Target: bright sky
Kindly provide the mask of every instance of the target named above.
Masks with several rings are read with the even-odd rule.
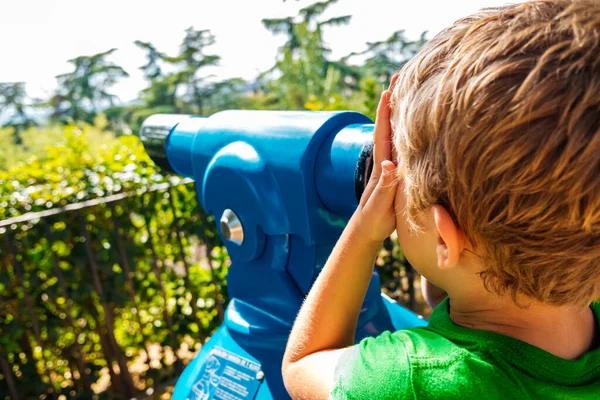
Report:
[[[191,26],[200,29],[210,29],[218,41],[211,51],[222,57],[221,65],[215,72],[220,78],[237,77],[251,79],[274,64],[277,48],[285,41],[283,36],[275,37],[262,26],[261,19],[295,15],[298,9],[314,3],[310,0],[173,0],[166,1],[154,0],[0,0],[0,82],[24,81],[31,96],[46,98],[55,86],[55,76],[71,70],[67,60],[80,55],[90,55],[114,47],[119,49],[110,59],[125,68],[131,76],[114,87],[112,91],[124,101],[133,100],[145,85],[139,66],[144,63],[144,53],[132,44],[135,40],[150,41],[160,50],[172,55],[176,54],[184,30]],[[353,16],[351,24],[344,27],[332,28],[325,32],[325,39],[333,50],[334,58],[363,49],[367,41],[383,40],[396,30],[405,29],[410,38],[415,38],[424,30],[435,33],[459,18],[484,7],[502,5],[512,0],[340,0],[328,10],[327,17],[349,14]]]

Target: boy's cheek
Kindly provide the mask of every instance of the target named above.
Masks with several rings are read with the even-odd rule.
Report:
[[[433,279],[433,275],[437,270],[437,255],[435,250],[436,242],[436,238],[431,236],[427,232],[421,233],[416,233],[404,228],[402,232],[398,231],[398,238],[401,249],[408,262],[423,276]]]
[[[423,231],[415,232],[410,229],[409,225],[404,217],[404,209],[406,205],[406,198],[403,190],[399,190],[396,196],[395,204],[396,216],[396,230],[400,246],[403,253],[409,263],[422,275],[427,276],[436,271],[437,267],[437,257],[436,253],[437,237],[435,230],[431,230],[431,225],[427,221],[423,221]]]

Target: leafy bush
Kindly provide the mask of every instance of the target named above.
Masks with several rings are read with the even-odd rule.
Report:
[[[42,393],[50,389],[72,396],[76,392],[88,398],[92,389],[99,389],[103,375],[111,374],[112,387],[127,397],[134,390],[157,382],[182,367],[169,350],[186,342],[193,348],[215,329],[222,314],[228,258],[218,241],[213,221],[197,207],[193,184],[160,173],[149,159],[137,138],[133,136],[116,137],[106,130],[102,117],[93,124],[68,125],[63,128],[30,129],[23,134],[25,144],[32,137],[51,137],[59,143],[19,161],[15,159],[11,168],[0,172],[0,222],[26,213],[53,210],[71,204],[120,194],[122,199],[14,224],[0,228],[0,295],[3,306],[0,310],[0,361],[10,364],[21,396]],[[159,356],[134,379],[128,376],[126,365],[139,358],[153,344],[160,344]],[[0,385],[0,398],[9,395],[3,381]],[[203,256],[206,248],[211,252],[211,263]],[[162,190],[148,191],[155,185],[164,185]]]

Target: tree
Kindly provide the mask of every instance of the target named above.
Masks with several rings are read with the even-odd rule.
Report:
[[[24,129],[36,124],[36,121],[29,115],[26,110],[28,106],[27,101],[27,96],[24,82],[6,82],[0,84],[0,117],[6,117],[7,121],[2,125],[15,128],[13,139],[18,145],[21,141],[19,132]]]
[[[218,65],[221,56],[206,53],[206,49],[215,43],[215,37],[207,30],[196,30],[191,27],[186,30],[179,52],[176,56],[169,56],[157,49],[153,44],[148,42],[136,41],[135,44],[146,52],[146,63],[140,67],[150,86],[141,91],[139,101],[127,109],[129,122],[134,131],[138,129],[145,118],[155,113],[187,113],[203,115],[207,110],[216,112],[220,108],[211,105],[211,99],[218,93],[224,96],[218,100],[219,104],[234,97],[234,88],[239,87],[239,80],[234,79],[221,82],[211,81],[212,75],[202,73],[205,68]]]
[[[141,91],[137,102],[127,107],[123,110],[125,119],[133,132],[138,132],[141,125],[146,118],[151,115],[161,113],[178,113],[182,112],[180,105],[177,98],[177,90],[181,84],[177,74],[170,74],[166,76],[159,76],[150,81],[150,85]]]
[[[263,19],[262,22],[265,27],[274,34],[286,34],[288,38],[282,49],[289,49],[294,50],[300,48],[301,44],[296,27],[302,24],[310,25],[314,29],[313,24],[318,28],[330,25],[342,25],[350,22],[351,16],[347,15],[333,18],[322,22],[317,21],[320,16],[324,13],[329,6],[337,2],[339,0],[326,0],[328,1],[317,2],[300,10],[298,15],[300,19],[292,16],[276,19]]]
[[[56,120],[63,121],[69,118],[91,122],[101,109],[108,106],[113,106],[116,96],[107,91],[122,78],[129,76],[123,68],[106,59],[117,50],[114,48],[104,52],[89,56],[80,56],[68,61],[74,66],[74,71],[56,76],[59,86],[57,91],[45,104],[53,109],[51,117]]]
[[[386,39],[382,41],[372,42],[367,42],[367,49],[361,52],[352,53],[342,59],[347,62],[351,57],[358,56],[367,56],[362,68],[367,74],[376,78],[381,82],[389,82],[391,76],[399,70],[407,61],[411,59],[426,42],[426,36],[427,32],[423,32],[417,40],[410,40],[406,38],[404,30],[400,30],[393,33]]]
[[[263,19],[262,22],[265,28],[270,31],[275,35],[282,34],[287,34],[287,40],[282,49],[297,49],[300,45],[295,29],[296,24],[293,17],[285,17],[287,18],[273,19]]]
[[[298,17],[289,17],[278,19],[263,19],[263,25],[274,34],[287,34],[287,41],[281,48],[276,65],[268,72],[276,77],[270,85],[269,89],[277,92],[285,108],[298,109],[305,108],[308,101],[327,101],[336,93],[341,92],[348,81],[344,78],[350,74],[351,68],[340,63],[333,62],[328,58],[330,51],[325,45],[323,38],[323,28],[348,24],[352,16],[347,15],[334,17],[326,20],[321,20],[322,14],[338,0],[329,0],[315,3],[300,10]]]
[[[183,97],[187,112],[203,115],[206,102],[214,92],[214,84],[210,80],[214,75],[202,75],[201,73],[205,68],[218,65],[221,57],[217,55],[205,53],[207,47],[212,46],[215,42],[215,36],[208,30],[195,30],[192,26],[185,31],[185,36],[180,46],[180,53],[175,57],[168,57],[167,60],[171,63],[180,67],[179,72],[176,73],[176,80],[185,86],[185,93]]]
[[[147,62],[142,66],[139,69],[143,71],[145,78],[150,81],[159,77],[163,76],[161,64],[160,66],[161,61],[164,61],[167,56],[163,53],[157,50],[157,48],[151,43],[137,40],[133,43],[140,48],[146,51]]]
[[[137,40],[134,44],[146,52],[146,63],[139,67],[149,85],[139,93],[139,98],[134,104],[115,110],[115,115],[125,121],[134,132],[138,132],[141,125],[145,118],[153,114],[162,113],[177,113],[181,111],[177,101],[177,92],[180,85],[179,77],[174,73],[165,73],[165,67],[168,63],[169,57],[164,53],[158,50],[154,44]]]

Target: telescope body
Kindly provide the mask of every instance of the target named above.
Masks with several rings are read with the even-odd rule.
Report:
[[[356,112],[246,111],[224,111],[208,117],[158,115],[150,117],[144,122],[140,136],[148,152],[158,165],[195,180],[198,199],[202,207],[218,221],[219,232],[232,261],[227,277],[229,301],[223,324],[203,347],[178,380],[173,396],[174,400],[243,399],[289,399],[281,377],[281,362],[289,333],[303,300],[356,207],[370,171],[373,125],[369,118]],[[356,341],[389,330],[425,325],[422,319],[381,294],[379,277],[374,271],[358,322]]]

